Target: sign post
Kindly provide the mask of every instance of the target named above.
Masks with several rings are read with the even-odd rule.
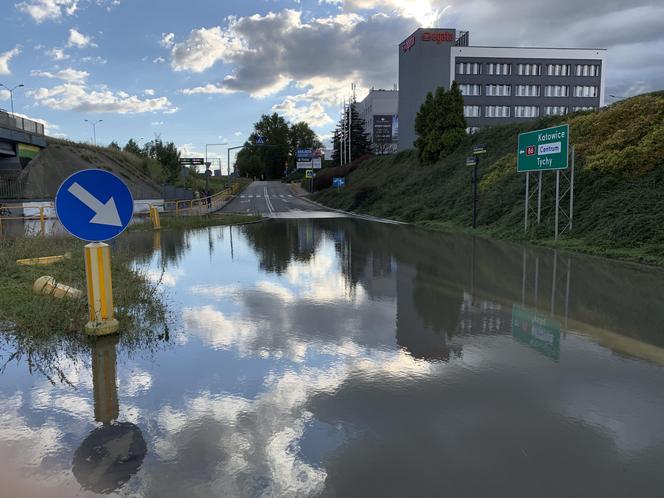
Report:
[[[133,198],[128,188],[120,178],[108,171],[92,169],[78,171],[70,176],[60,186],[55,197],[55,207],[59,220],[67,231],[78,238],[92,243],[85,245],[84,254],[87,283],[89,310],[89,321],[85,327],[86,333],[93,335],[105,335],[117,332],[119,327],[118,321],[114,317],[111,269],[110,246],[102,242],[117,237],[126,229],[133,215]]]
[[[569,140],[569,124],[564,124],[558,126],[519,134],[518,139],[517,164],[517,172],[526,174],[526,186],[524,224],[524,231],[528,231],[529,191],[529,172],[538,172],[538,184],[537,223],[541,222],[542,172],[550,170],[556,171],[555,229],[555,238],[558,239],[559,229],[560,177],[560,171],[568,168]],[[570,198],[573,199],[573,180],[570,189]]]
[[[477,225],[477,204],[478,198],[477,193],[479,156],[486,154],[486,146],[483,144],[477,144],[473,146],[473,156],[468,157],[466,160],[466,165],[473,166],[473,175],[472,179],[473,191],[473,221],[472,226],[474,230]]]

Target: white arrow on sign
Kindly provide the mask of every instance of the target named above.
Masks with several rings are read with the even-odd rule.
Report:
[[[524,150],[520,150],[519,153],[521,155],[525,153],[525,151]]]
[[[96,213],[94,217],[90,221],[89,223],[122,227],[123,225],[121,220],[113,196],[104,204],[77,183],[75,182],[69,187],[68,192]]]

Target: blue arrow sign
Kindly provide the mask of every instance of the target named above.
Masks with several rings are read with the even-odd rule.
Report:
[[[256,139],[256,145],[265,145],[266,141],[265,137],[261,136],[257,136]]]
[[[55,206],[58,217],[65,229],[77,238],[88,241],[102,241],[111,239],[123,232],[130,222],[133,215],[133,198],[126,184],[117,176],[107,171],[94,169],[86,169],[70,175],[60,186],[55,197]]]

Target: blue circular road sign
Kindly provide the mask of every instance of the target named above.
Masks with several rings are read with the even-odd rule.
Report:
[[[102,241],[111,239],[122,233],[131,221],[134,207],[132,195],[125,183],[117,176],[105,170],[89,169],[76,172],[67,178],[59,187],[55,200],[55,206],[58,217],[65,229],[77,238],[87,241]]]

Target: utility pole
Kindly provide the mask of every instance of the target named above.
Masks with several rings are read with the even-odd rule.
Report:
[[[11,111],[12,115],[14,115],[14,111],[13,92],[17,89],[25,86],[23,85],[25,84],[20,84],[15,86],[12,88],[10,88],[0,83],[0,87],[3,87],[10,92]]]
[[[95,147],[97,146],[96,137],[96,125],[104,121],[100,119],[100,120],[95,121],[90,121],[87,119],[85,119],[85,122],[87,122],[91,124],[93,129],[93,142]]]
[[[341,133],[340,156],[340,165],[345,165],[346,143],[346,102],[344,97],[342,106],[341,119]]]

